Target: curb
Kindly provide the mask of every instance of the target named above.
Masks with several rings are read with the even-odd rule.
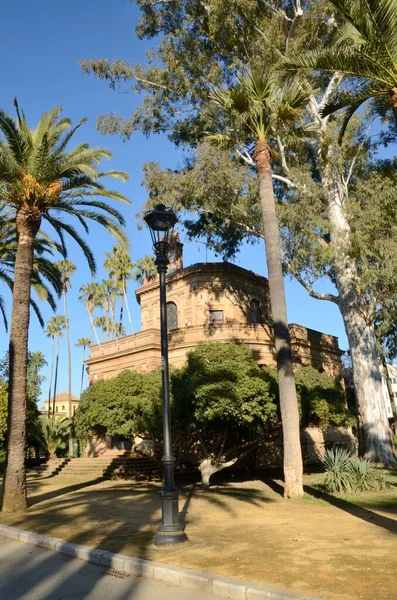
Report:
[[[92,548],[69,542],[59,539],[0,524],[0,535],[6,538],[15,540],[53,550],[84,561],[111,568],[128,575],[140,576],[166,582],[173,585],[197,590],[232,600],[323,600],[325,599],[306,596],[283,590],[234,578],[227,578],[207,573],[203,571],[174,566],[106,551],[102,549]]]

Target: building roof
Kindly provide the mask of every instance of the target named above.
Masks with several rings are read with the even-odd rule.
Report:
[[[56,394],[55,399],[56,402],[66,402],[69,400],[69,396],[67,392],[63,392]],[[71,397],[72,401],[79,401],[79,398],[75,397],[77,396],[72,395]],[[53,402],[54,398],[52,397],[51,396],[50,401]],[[47,400],[44,402],[48,402],[48,398]]]

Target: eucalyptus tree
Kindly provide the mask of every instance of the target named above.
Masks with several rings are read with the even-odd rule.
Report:
[[[67,294],[71,287],[71,278],[77,268],[75,264],[68,260],[64,259],[55,263],[61,274],[62,288],[62,292],[64,303],[65,329],[68,355],[68,400],[69,418],[72,414],[72,366],[69,323],[67,304]],[[70,437],[69,444],[69,455],[73,455],[73,442],[72,437]]]
[[[104,268],[108,271],[109,277],[113,280],[115,288],[119,290],[120,302],[120,324],[123,324],[124,303],[125,303],[127,310],[130,325],[131,327],[131,318],[127,296],[127,283],[131,276],[133,265],[127,247],[124,245],[113,246],[112,252],[106,252],[105,255]],[[118,332],[119,336],[121,331],[119,328]]]
[[[157,270],[154,257],[150,255],[145,255],[137,261],[133,266],[134,269],[132,277],[136,281],[141,285],[152,280],[156,277]]]
[[[84,337],[78,339],[76,344],[75,345],[76,347],[80,347],[83,349],[82,358],[81,383],[80,381],[80,397],[81,395],[83,390],[84,376],[84,370],[85,352],[86,348],[90,347],[91,343],[89,338],[84,338]]]
[[[99,180],[105,176],[126,180],[127,176],[123,173],[114,171],[101,173],[98,167],[102,160],[111,156],[110,152],[101,148],[92,148],[82,142],[69,151],[68,147],[74,135],[84,121],[72,128],[70,119],[61,117],[61,108],[57,107],[42,116],[36,128],[30,129],[25,116],[15,100],[16,119],[0,110],[0,185],[4,203],[16,211],[17,246],[15,261],[10,343],[9,428],[6,468],[2,500],[2,511],[13,511],[26,509],[25,446],[26,380],[29,319],[29,308],[33,270],[34,246],[42,223],[46,222],[57,236],[64,255],[68,254],[65,234],[74,239],[83,251],[92,272],[95,272],[95,260],[87,243],[69,222],[59,217],[64,215],[76,219],[88,233],[87,220],[104,227],[121,242],[125,237],[120,226],[125,223],[122,215],[101,198],[129,202],[121,193],[106,188]]]

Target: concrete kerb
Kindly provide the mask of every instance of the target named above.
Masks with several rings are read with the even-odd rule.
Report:
[[[101,549],[87,547],[51,537],[0,524],[0,535],[7,538],[54,550],[75,558],[114,569],[128,575],[140,576],[166,582],[170,584],[211,593],[215,596],[236,600],[323,600],[325,599],[304,596],[265,585],[254,584],[250,582],[237,579],[217,576],[203,571],[178,567],[114,553]]]

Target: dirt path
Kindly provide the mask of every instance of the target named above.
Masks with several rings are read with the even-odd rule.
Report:
[[[306,478],[310,493],[301,501],[285,501],[279,494],[280,482],[270,481],[270,486],[260,481],[226,484],[206,494],[193,485],[182,489],[180,507],[185,517],[189,543],[180,547],[158,551],[151,545],[160,517],[159,486],[125,482],[104,482],[94,485],[89,482],[63,481],[62,488],[56,478],[31,482],[29,488],[32,505],[25,514],[1,515],[2,522],[79,543],[158,561],[201,569],[222,575],[238,577],[333,600],[397,600],[397,488],[393,488],[379,496],[361,495],[359,508],[356,498],[318,498],[312,495],[315,476]]]

